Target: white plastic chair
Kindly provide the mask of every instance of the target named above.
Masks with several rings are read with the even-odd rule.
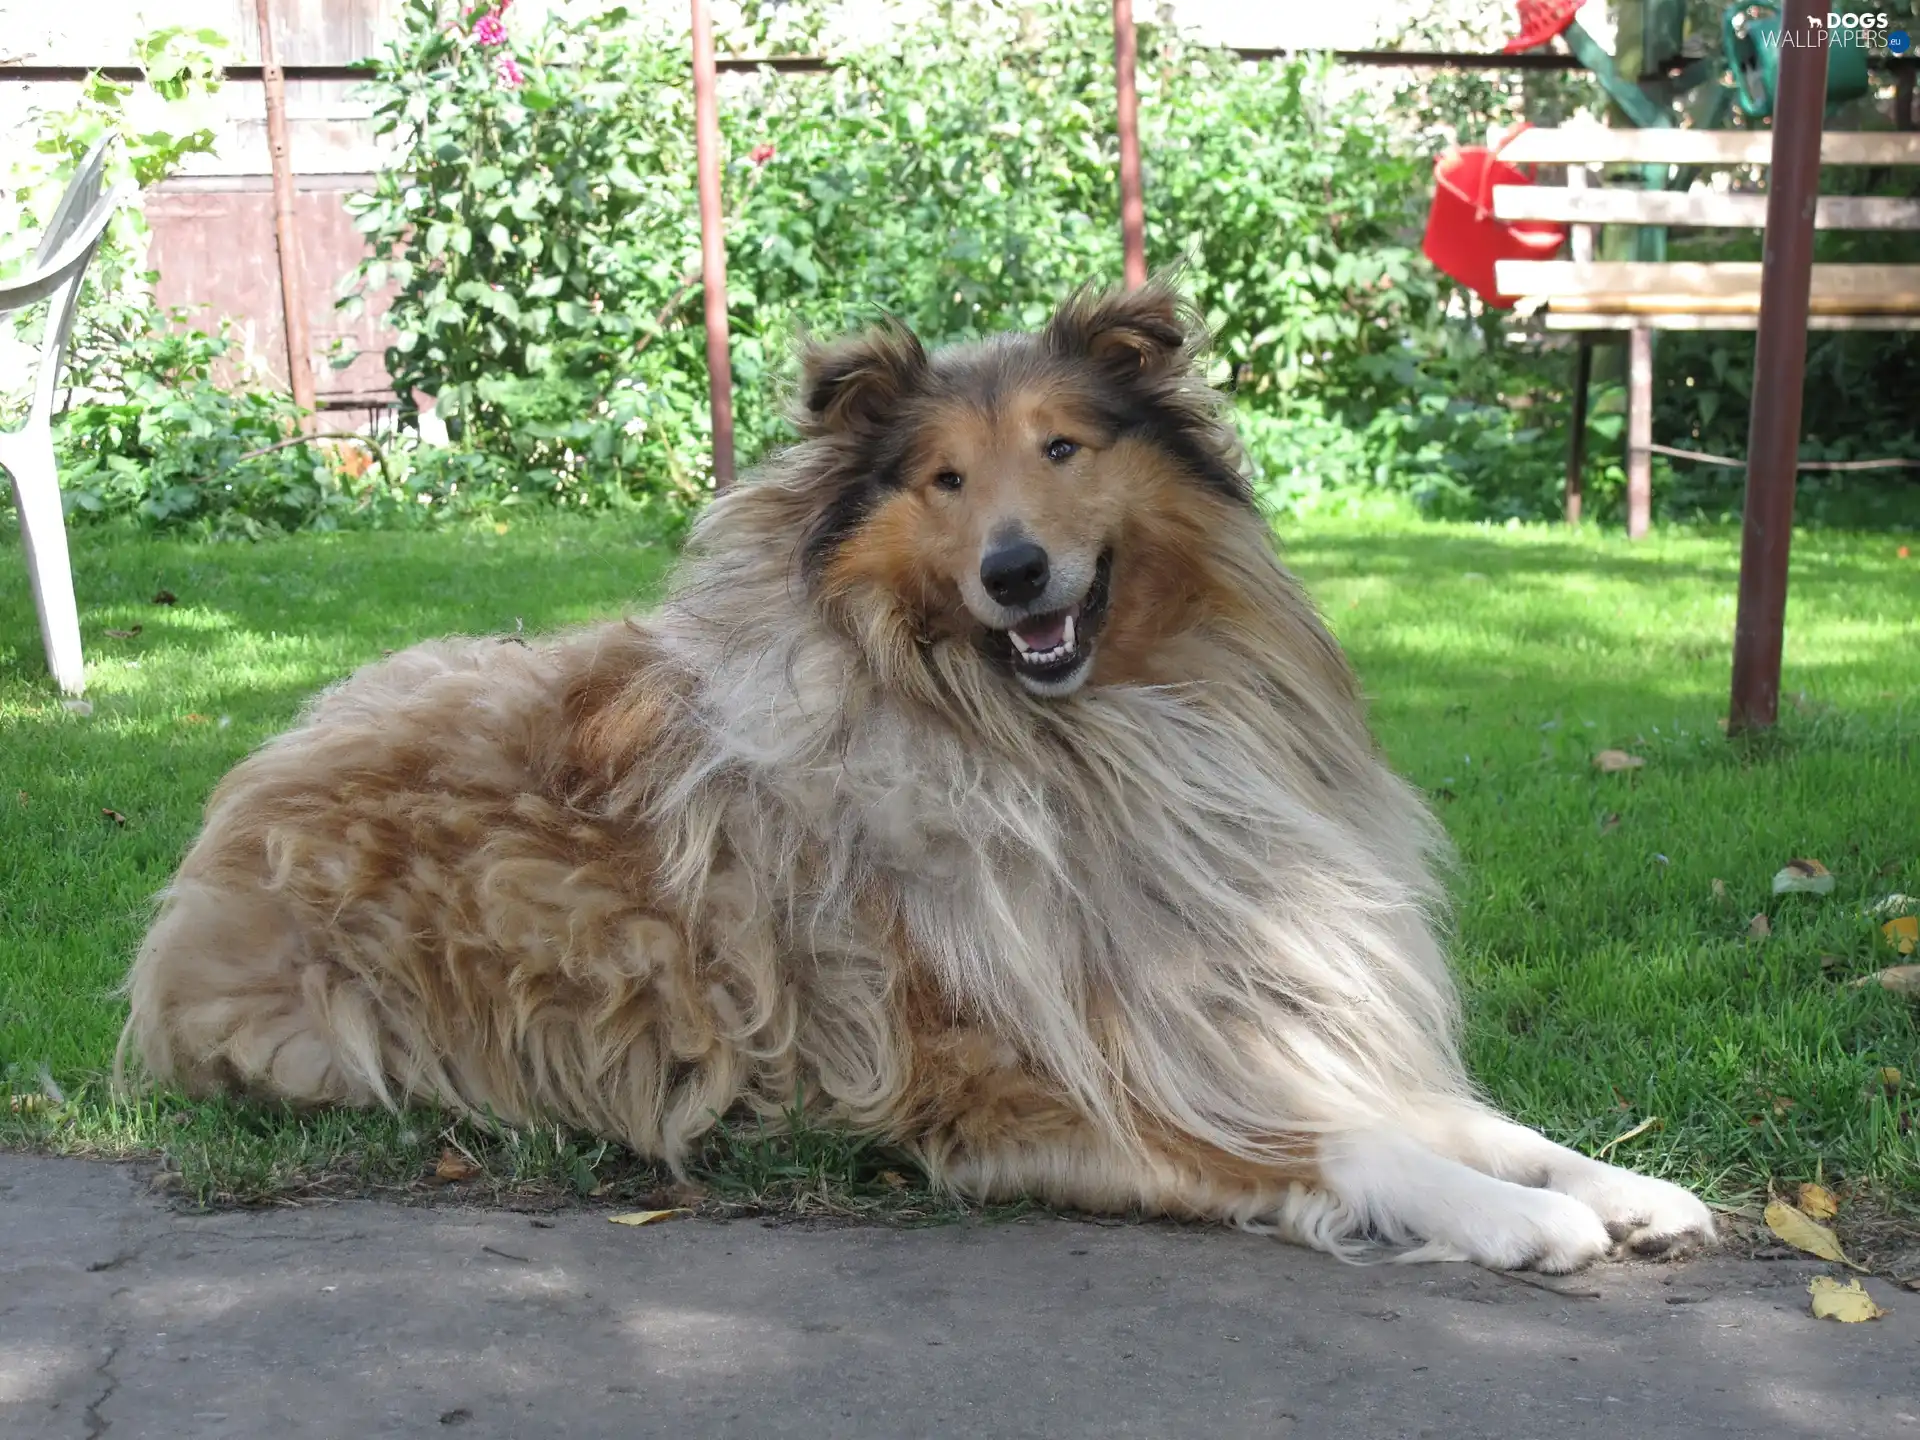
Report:
[[[50,302],[31,405],[22,428],[0,432],[0,466],[10,474],[49,671],[62,691],[77,696],[84,688],[82,646],[51,429],[55,392],[85,273],[123,192],[104,186],[104,166],[109,140],[102,140],[88,153],[61,200],[39,244],[32,267],[23,274],[0,282],[0,318],[46,299]]]

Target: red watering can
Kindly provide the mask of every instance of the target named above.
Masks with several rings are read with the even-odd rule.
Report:
[[[1421,249],[1438,268],[1479,295],[1493,308],[1511,308],[1516,297],[1500,296],[1495,285],[1495,263],[1500,260],[1545,260],[1556,254],[1566,239],[1566,226],[1550,222],[1504,222],[1493,219],[1491,191],[1495,185],[1532,185],[1532,177],[1498,158],[1500,150],[1529,126],[1521,125],[1494,147],[1452,147],[1435,164],[1436,191]]]

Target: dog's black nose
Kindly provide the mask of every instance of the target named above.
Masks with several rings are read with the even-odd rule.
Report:
[[[981,561],[980,576],[984,588],[995,601],[1010,607],[1028,604],[1039,597],[1046,589],[1050,576],[1048,555],[1044,548],[1030,540],[1017,540],[989,551]]]

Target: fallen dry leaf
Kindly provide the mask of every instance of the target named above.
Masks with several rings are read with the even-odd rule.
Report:
[[[128,823],[128,818],[122,813],[114,809],[103,807],[101,812],[103,817],[109,819],[118,827],[124,828]]]
[[[629,1212],[608,1217],[611,1223],[628,1226],[643,1226],[691,1214],[692,1210],[685,1208],[672,1208]]]
[[[1593,765],[1604,773],[1612,773],[1639,768],[1646,763],[1644,758],[1616,749],[1606,749],[1594,754]]]
[[[879,1177],[880,1181],[890,1189],[898,1191],[907,1188],[909,1182],[906,1177],[893,1170],[881,1171]]]
[[[1831,893],[1835,884],[1835,878],[1822,863],[1814,859],[1794,858],[1773,877],[1772,888],[1774,894],[1801,893],[1824,895]]]
[[[480,1172],[480,1167],[458,1150],[449,1147],[444,1148],[435,1167],[434,1178],[443,1183],[455,1183],[469,1179]]]
[[[176,595],[169,590],[161,589],[154,596],[151,603],[158,605],[172,606],[178,603]]]
[[[1898,917],[1884,924],[1881,928],[1883,934],[1900,955],[1912,955],[1920,941],[1920,917],[1910,916]]]
[[[17,803],[22,808],[26,808],[30,806],[30,798],[28,792],[21,790],[17,792]]]
[[[1661,1117],[1651,1116],[1602,1145],[1595,1153],[1594,1159],[1604,1160],[1609,1152],[1616,1147],[1662,1125]]]
[[[1891,1066],[1885,1066],[1880,1069],[1880,1079],[1883,1086],[1889,1090],[1896,1090],[1900,1088],[1903,1078],[1901,1070],[1897,1067]]]
[[[131,639],[142,633],[143,626],[136,624],[128,628],[123,629],[111,628],[104,630],[104,635],[110,638],[119,639]]]
[[[1714,878],[1711,882],[1711,889],[1713,896],[1717,899],[1726,899],[1727,891],[1724,881],[1719,878]]]
[[[1902,994],[1920,995],[1920,963],[1888,967],[1850,982],[1853,988],[1861,988],[1877,984],[1882,988]]]
[[[1875,1303],[1857,1278],[1843,1283],[1827,1276],[1815,1276],[1809,1283],[1812,1316],[1847,1323],[1854,1323],[1875,1320],[1890,1312]]]
[[[1793,1206],[1781,1201],[1774,1201],[1766,1206],[1764,1213],[1765,1222],[1774,1235],[1791,1247],[1827,1260],[1843,1264],[1855,1269],[1862,1269],[1845,1256],[1833,1231],[1811,1219]]]
[[[1772,932],[1771,926],[1768,916],[1764,913],[1758,913],[1753,917],[1748,926],[1747,933],[1750,938],[1760,939],[1768,937]]]
[[[1832,1193],[1820,1184],[1809,1182],[1799,1185],[1796,1197],[1797,1208],[1816,1221],[1830,1220],[1838,1211],[1838,1201]]]

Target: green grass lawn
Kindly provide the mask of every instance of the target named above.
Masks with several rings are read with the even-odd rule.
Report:
[[[1373,521],[1292,526],[1286,547],[1355,660],[1392,759],[1430,793],[1459,846],[1457,958],[1469,999],[1473,1066],[1501,1104],[1564,1142],[1618,1159],[1739,1202],[1768,1187],[1821,1176],[1884,1210],[1920,1201],[1920,1046],[1912,1000],[1846,983],[1896,960],[1864,909],[1892,892],[1920,893],[1920,559],[1899,559],[1895,536],[1805,535],[1796,540],[1782,726],[1764,741],[1730,744],[1716,726],[1725,704],[1738,537],[1690,532],[1630,545],[1617,536]],[[659,1178],[606,1147],[562,1134],[484,1135],[436,1117],[308,1116],[160,1098],[117,1107],[102,1083],[123,1013],[112,992],[212,784],[317,687],[388,649],[449,631],[531,630],[616,612],[649,596],[670,556],[622,521],[544,521],[453,533],[318,535],[249,546],[200,546],[84,529],[74,535],[93,713],[71,713],[47,685],[17,543],[0,548],[0,1081],[15,1097],[0,1113],[0,1143],[100,1153],[164,1152],[187,1193],[200,1200],[269,1198],[315,1186],[412,1187],[450,1142],[468,1148],[497,1192],[533,1193],[555,1181],[621,1198],[651,1193]],[[730,1133],[702,1161],[708,1181],[745,1195],[846,1185],[854,1198],[918,1194],[877,1155],[818,1136],[796,1144]],[[1838,876],[1830,897],[1771,895],[1771,876],[1794,856],[1819,858]],[[1644,757],[1642,769],[1602,775],[1591,760],[1604,747]]]

